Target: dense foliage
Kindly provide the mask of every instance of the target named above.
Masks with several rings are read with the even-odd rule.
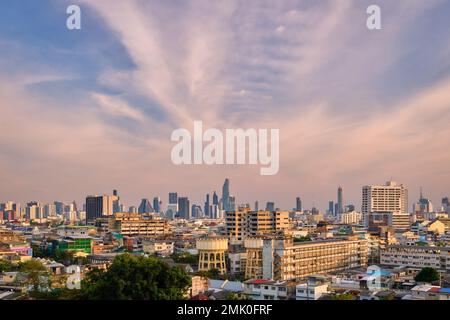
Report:
[[[98,300],[174,300],[183,299],[184,295],[191,283],[191,279],[184,271],[177,267],[171,267],[161,260],[153,257],[134,256],[129,254],[124,254],[117,257],[107,271],[95,269],[88,273],[86,277],[82,282],[81,299]]]
[[[420,282],[431,282],[436,281],[440,279],[439,273],[433,268],[429,267],[424,267],[415,277],[415,281]]]

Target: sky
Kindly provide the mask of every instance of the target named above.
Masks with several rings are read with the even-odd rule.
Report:
[[[202,204],[206,193],[221,190],[224,179],[229,177],[231,193],[242,203],[275,201],[277,207],[289,209],[295,206],[295,197],[300,196],[305,207],[327,208],[329,200],[336,200],[337,186],[343,186],[345,202],[360,206],[362,185],[382,184],[391,179],[409,187],[410,204],[417,200],[420,186],[437,207],[442,197],[450,194],[450,2],[446,0],[314,0],[280,1],[248,0],[242,1],[178,0],[156,1],[132,0],[117,1],[103,0],[2,0],[0,6],[0,201],[81,201],[89,194],[107,194],[117,188],[125,205],[137,205],[142,198],[160,197],[166,205],[169,191],[190,197],[192,203]],[[206,128],[280,129],[280,169],[277,175],[261,177],[258,165],[174,166],[170,157],[172,147],[171,134],[177,128],[192,130],[194,120],[201,120]],[[368,30],[366,7],[375,3],[381,7],[382,30]],[[81,7],[81,30],[68,30],[66,8],[73,3]]]

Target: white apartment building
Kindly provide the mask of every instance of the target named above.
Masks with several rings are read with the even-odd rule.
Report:
[[[366,226],[368,225],[368,216],[372,213],[392,213],[393,217],[393,220],[398,221],[403,227],[405,220],[407,214],[408,216],[408,189],[403,185],[389,180],[385,185],[370,185],[362,187],[362,212]],[[400,217],[394,217],[398,215]]]
[[[295,298],[296,283],[292,281],[278,281],[259,279],[252,279],[244,282],[244,293],[246,294],[254,300],[290,300]]]
[[[339,218],[340,219],[340,223],[345,224],[359,224],[362,219],[362,213],[355,211],[349,211],[351,212],[342,213]]]

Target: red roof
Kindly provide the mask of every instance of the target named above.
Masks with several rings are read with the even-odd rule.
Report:
[[[256,279],[252,281],[249,283],[256,284],[263,284],[269,282],[269,280],[261,279]]]

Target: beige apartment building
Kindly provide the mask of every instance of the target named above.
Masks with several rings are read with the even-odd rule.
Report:
[[[384,185],[370,185],[362,187],[362,212],[366,227],[368,225],[369,219],[369,215],[374,214],[390,214],[391,225],[396,231],[400,231],[402,232],[408,230],[410,226],[410,216],[408,213],[408,189],[403,185],[390,180]]]
[[[274,212],[268,211],[252,211],[247,208],[240,208],[239,210],[232,212],[227,212],[225,217],[226,219],[226,227],[227,235],[230,240],[234,240],[243,241],[245,238],[260,235],[264,235],[273,234],[279,231],[286,231],[290,229],[289,218],[289,213],[286,211],[278,211]]]
[[[368,257],[368,244],[366,240],[356,238],[338,239],[295,243],[292,238],[266,238],[261,240],[253,239],[245,242],[246,251],[248,252],[246,266],[246,278],[257,278],[279,280],[302,279],[308,276],[316,274],[325,274],[333,272],[342,271],[367,265]]]
[[[110,232],[117,232],[123,235],[130,236],[164,236],[170,234],[171,232],[169,224],[167,220],[151,215],[143,215],[136,213],[116,213],[113,218],[110,219],[108,228]]]
[[[413,268],[419,270],[425,267],[431,267],[443,272],[450,272],[450,247],[428,246],[393,245],[391,245],[381,251],[380,262],[382,265],[393,266],[403,266]]]

